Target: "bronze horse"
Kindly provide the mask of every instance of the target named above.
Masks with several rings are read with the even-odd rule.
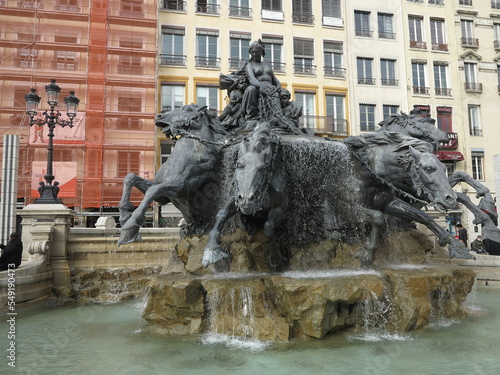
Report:
[[[380,230],[385,221],[383,213],[424,224],[437,235],[442,245],[451,244],[451,235],[437,225],[430,217],[419,209],[399,198],[398,196],[411,197],[422,202],[430,203],[441,210],[454,208],[456,204],[456,195],[449,185],[444,167],[432,152],[432,146],[428,143],[396,133],[383,132],[348,138],[345,142],[348,146],[346,150],[357,163],[349,190],[355,192],[350,209],[349,220],[370,224],[372,229],[368,245],[357,255],[363,266],[371,266],[377,248]],[[203,257],[203,265],[206,266],[228,256],[220,249],[219,240],[220,232],[227,219],[239,210],[245,215],[259,215],[265,217],[264,231],[267,237],[273,236],[277,226],[288,219],[283,214],[286,182],[286,178],[278,168],[273,168],[276,149],[271,147],[272,131],[261,125],[241,146],[234,181],[231,197],[219,212]],[[318,189],[328,189],[336,184],[335,180],[317,186]],[[344,169],[339,163],[332,163],[323,168]],[[325,212],[325,217],[332,213]],[[337,212],[330,216],[338,216]]]
[[[227,220],[239,211],[243,214],[263,222],[264,234],[269,238],[273,238],[276,230],[283,218],[283,205],[286,185],[283,174],[283,169],[276,165],[276,158],[279,146],[279,138],[274,135],[268,123],[264,121],[252,133],[241,141],[239,148],[239,153],[236,163],[235,177],[232,190],[229,198],[217,214],[214,226],[209,233],[209,240],[204,252],[202,263],[205,267],[227,257],[220,247],[219,240],[221,231]]]
[[[218,167],[220,144],[224,144],[226,133],[215,116],[208,112],[207,108],[191,104],[157,116],[156,123],[167,136],[177,139],[171,154],[167,160],[156,173],[154,181],[146,180],[132,173],[128,174],[124,180],[123,193],[119,205],[121,229],[121,235],[117,245],[125,244],[140,240],[139,229],[143,223],[145,213],[150,204],[154,201],[164,204],[171,202],[180,210],[186,222],[185,232],[201,234],[212,221],[213,217],[207,209],[213,198],[206,195],[209,185],[213,185],[212,190],[217,190],[217,178],[215,174]],[[134,210],[130,197],[133,186],[146,195],[138,208]]]

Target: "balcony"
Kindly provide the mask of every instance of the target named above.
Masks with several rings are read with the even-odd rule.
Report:
[[[182,66],[186,66],[186,56],[184,55],[161,54],[160,54],[160,65],[169,65]]]
[[[58,4],[53,8],[56,10],[67,12],[81,12],[81,8],[79,6],[62,4]]]
[[[294,23],[307,24],[314,24],[314,17],[312,14],[306,13],[292,13],[292,20]]]
[[[34,69],[41,67],[41,60],[35,59],[16,58],[15,60],[14,58],[14,65],[17,67],[25,69],[25,68]]]
[[[164,0],[160,2],[160,8],[161,10],[174,11],[186,11],[186,1],[174,0]]]
[[[428,3],[432,5],[444,6],[444,0],[429,0]]]
[[[236,17],[251,18],[252,16],[252,8],[244,7],[229,6],[229,16]]]
[[[196,12],[199,13],[215,15],[219,15],[220,13],[220,6],[217,4],[208,4],[205,2],[201,3],[197,3],[196,6]]]
[[[371,37],[373,36],[373,32],[369,30],[357,29],[355,29],[355,36],[367,37]]]
[[[277,62],[271,61],[272,62],[268,62],[273,70],[274,73],[284,73],[286,68],[286,64],[281,62]]]
[[[245,64],[246,60],[237,58],[230,58],[228,59],[229,67],[232,70],[239,70]]]
[[[40,1],[18,1],[17,7],[20,8],[39,9],[45,9],[45,5],[44,2]]]
[[[52,69],[57,70],[77,70],[78,68],[78,63],[73,61],[72,62],[66,61],[67,62],[61,61],[52,61]]]
[[[432,43],[432,47],[431,47],[433,51],[448,51],[448,44],[438,43]]]
[[[468,92],[481,93],[482,91],[482,83],[470,82],[465,82],[465,91]]]
[[[438,96],[451,96],[451,89],[447,88],[440,88],[436,87],[435,90],[435,95]]]
[[[392,32],[380,31],[378,33],[378,37],[382,39],[395,39],[395,36],[396,34]]]
[[[463,37],[462,36],[461,41],[462,46],[474,47],[478,47],[479,45],[478,39],[476,38]]]
[[[429,95],[429,87],[419,86],[413,86],[413,94],[428,95]]]
[[[399,80],[393,79],[383,79],[385,78],[381,79],[381,85],[384,86],[391,86],[395,87],[399,85]]]
[[[140,75],[142,75],[144,72],[144,67],[140,66],[136,66],[128,65],[124,64],[126,65],[118,65],[118,73],[121,74]]]
[[[375,85],[376,81],[375,78],[362,77],[358,77],[357,80],[358,84],[365,85]]]
[[[211,68],[220,68],[220,65],[221,59],[217,57],[197,56],[195,56],[196,63],[196,67]]]
[[[472,6],[472,0],[459,0],[459,5]]]
[[[294,73],[296,74],[315,75],[316,73],[316,67],[315,65],[295,64],[294,65]]]
[[[482,136],[482,129],[474,127],[473,127],[471,128],[470,129],[470,135],[473,136]]]
[[[335,67],[331,66],[325,66],[324,69],[324,74],[326,77],[345,78],[346,76],[346,69],[344,68]]]
[[[347,127],[347,120],[343,119],[335,119],[331,117],[327,116],[314,116],[304,115],[299,118],[299,127],[313,129],[315,133],[319,133],[340,136],[348,136]]]
[[[422,41],[414,41],[410,40],[410,48],[423,49],[427,49],[427,45],[426,42]]]

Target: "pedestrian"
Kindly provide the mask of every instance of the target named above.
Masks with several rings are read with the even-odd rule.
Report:
[[[481,235],[478,235],[476,239],[471,244],[471,250],[476,251],[476,253],[481,254],[488,254],[488,253],[484,248],[482,239]]]
[[[456,226],[458,229],[458,237],[459,241],[462,241],[467,248],[468,245],[468,234],[467,229],[463,228],[463,227],[460,223]]]
[[[23,245],[18,233],[14,232],[10,234],[10,238],[7,245],[0,244],[0,249],[3,249],[2,253],[0,257],[0,271],[19,267],[21,263],[23,249]]]

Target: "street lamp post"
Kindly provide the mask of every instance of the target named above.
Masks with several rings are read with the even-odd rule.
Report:
[[[47,169],[44,177],[46,183],[40,182],[38,190],[40,194],[40,198],[35,199],[35,203],[43,203],[47,204],[56,203],[63,203],[57,196],[59,191],[59,182],[54,182],[54,178],[52,166],[53,162],[53,144],[54,130],[57,125],[64,127],[66,126],[73,127],[73,120],[76,116],[77,112],[77,107],[80,101],[74,94],[74,91],[70,91],[70,95],[64,98],[68,120],[61,119],[61,113],[55,109],[58,103],[58,98],[61,88],[56,84],[56,80],[52,79],[50,84],[46,85],[45,88],[47,95],[47,102],[50,108],[50,111],[44,111],[41,118],[35,118],[41,98],[36,94],[36,90],[32,88],[30,93],[25,95],[26,107],[26,111],[30,117],[30,126],[36,125],[41,126],[47,124],[49,130],[48,137]]]

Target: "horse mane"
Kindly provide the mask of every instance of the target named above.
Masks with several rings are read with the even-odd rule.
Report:
[[[423,152],[433,152],[433,146],[428,142],[396,132],[383,131],[367,133],[357,136],[350,136],[343,141],[352,148],[354,152],[361,152],[368,149],[386,145],[397,145],[396,151],[404,150],[408,150],[410,145],[411,146]]]

